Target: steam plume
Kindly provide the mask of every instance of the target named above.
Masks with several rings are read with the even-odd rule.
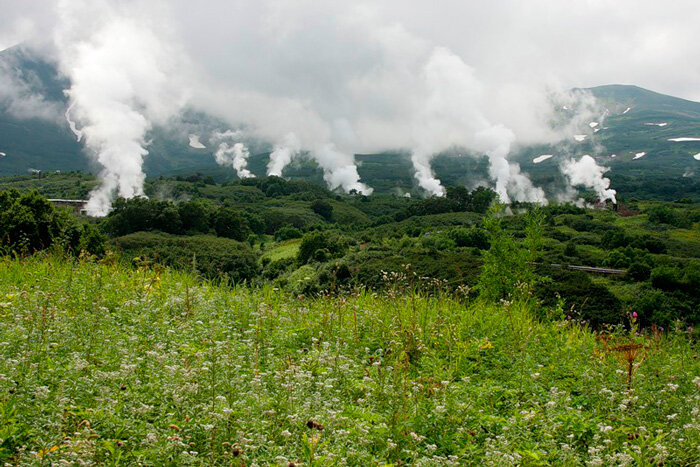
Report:
[[[483,85],[477,78],[473,69],[464,63],[462,59],[446,48],[438,47],[433,52],[424,69],[426,96],[415,123],[416,143],[412,158],[416,178],[423,189],[437,196],[444,196],[444,189],[430,167],[431,160],[439,152],[453,146],[459,146],[488,155],[490,165],[489,172],[496,185],[496,191],[503,202],[510,202],[511,197],[521,201],[546,202],[543,190],[533,186],[527,176],[521,172],[518,164],[509,162],[507,158],[515,138],[514,132],[502,124],[494,124],[486,116],[484,109],[486,105]]]
[[[88,153],[103,167],[100,174],[101,184],[91,193],[87,208],[89,215],[104,216],[109,212],[114,194],[127,198],[143,195],[144,174],[142,170],[143,158],[148,154],[145,138],[154,121],[165,121],[176,109],[176,98],[169,94],[172,84],[168,68],[174,55],[157,36],[153,27],[111,8],[106,3],[65,0],[59,3],[59,18],[61,22],[56,38],[60,69],[71,80],[71,87],[66,92],[70,105],[66,118],[78,139],[83,139]],[[76,122],[83,126],[79,131]]]
[[[238,177],[241,179],[256,177],[247,168],[247,161],[250,154],[249,149],[241,142],[235,142],[232,146],[228,143],[238,139],[242,136],[242,132],[229,130],[225,132],[217,132],[212,135],[212,141],[219,143],[218,148],[214,155],[216,162],[220,165],[225,166],[229,166],[235,169]]]
[[[267,175],[281,177],[283,170],[301,150],[301,144],[295,133],[288,133],[281,143],[275,145],[271,154],[267,169]]]
[[[616,204],[616,190],[610,188],[610,179],[603,176],[609,169],[598,165],[594,158],[589,155],[585,155],[578,161],[571,159],[564,162],[561,167],[562,172],[568,179],[572,186],[582,186],[593,189],[596,193],[600,201],[610,200]]]

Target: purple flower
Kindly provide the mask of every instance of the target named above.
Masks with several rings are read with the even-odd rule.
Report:
[[[632,317],[635,318],[639,317],[638,316],[636,311],[632,313]]]

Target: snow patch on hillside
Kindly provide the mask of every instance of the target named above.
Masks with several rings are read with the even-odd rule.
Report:
[[[573,136],[576,141],[579,142],[583,142],[587,137],[587,135],[583,135],[579,134],[580,135],[575,135]]]
[[[537,164],[542,162],[554,156],[550,154],[545,154],[547,155],[541,155],[533,159],[533,163]]]
[[[199,137],[200,136],[192,134],[194,135],[189,135],[189,146],[196,149],[206,149],[206,146],[201,143],[199,139]]]

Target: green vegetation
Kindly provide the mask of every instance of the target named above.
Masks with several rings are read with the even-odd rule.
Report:
[[[618,329],[597,335],[575,321],[557,318],[538,319],[532,302],[515,301],[497,305],[413,289],[411,277],[395,278],[387,295],[365,292],[317,297],[294,298],[277,289],[216,286],[185,273],[144,266],[134,269],[106,260],[101,263],[43,256],[0,260],[0,395],[0,461],[23,465],[74,462],[105,464],[198,465],[288,465],[377,465],[390,463],[434,465],[575,464],[693,465],[699,462],[698,390],[700,383],[696,336],[679,328],[670,334]]]
[[[92,254],[100,255],[104,253],[104,237],[92,225],[77,222],[67,211],[55,209],[52,204],[35,192],[21,194],[16,189],[0,191],[0,250],[5,254],[22,255],[57,246],[75,254],[85,251]]]
[[[149,199],[118,200],[109,216],[101,220],[70,216],[34,192],[0,192],[0,223],[6,253],[0,264],[0,461],[19,465],[67,462],[114,464],[346,465],[581,464],[691,465],[700,462],[697,392],[700,386],[696,325],[700,322],[700,205],[686,201],[625,203],[620,212],[565,206],[495,205],[490,190],[450,189],[445,199],[335,194],[311,183],[273,178],[223,184],[195,176],[148,181]],[[597,274],[568,269],[569,265],[615,268],[623,274]]]
[[[700,205],[682,199],[677,202],[622,202],[620,211],[584,209],[570,205],[554,204],[541,209],[534,224],[532,206],[517,203],[504,210],[483,214],[495,196],[490,190],[449,187],[446,198],[419,199],[388,195],[356,196],[333,193],[307,181],[290,180],[274,177],[221,184],[200,175],[149,180],[146,187],[151,199],[116,200],[112,213],[97,226],[111,237],[108,247],[128,260],[152,261],[190,271],[195,270],[207,278],[222,276],[233,281],[273,281],[275,285],[294,293],[316,294],[350,288],[386,290],[386,278],[405,273],[415,276],[414,287],[431,292],[438,282],[453,292],[466,289],[471,298],[481,294],[492,299],[507,299],[515,288],[551,308],[561,301],[567,315],[596,327],[622,323],[626,314],[636,310],[641,326],[657,325],[668,329],[678,318],[691,326],[700,322],[700,298],[696,288],[700,259]],[[83,221],[97,247],[86,248],[87,242],[56,241],[63,248],[101,253],[99,231]],[[622,270],[618,275],[583,274],[567,269],[571,265]],[[56,182],[60,176],[44,177],[54,187],[69,184]],[[491,278],[491,285],[477,283],[480,275]]]

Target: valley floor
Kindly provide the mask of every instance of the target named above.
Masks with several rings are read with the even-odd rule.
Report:
[[[361,292],[313,299],[289,296],[269,286],[257,289],[209,284],[186,274],[159,268],[133,270],[108,259],[98,263],[37,255],[25,260],[0,260],[0,461],[23,465],[69,462],[164,465],[385,465],[541,465],[545,464],[632,465],[691,465],[700,463],[700,362],[691,329],[637,335],[621,329],[605,338],[572,321],[553,319],[544,323],[533,319],[532,305],[515,302],[494,306],[442,296],[421,296],[399,286],[383,294]]]

